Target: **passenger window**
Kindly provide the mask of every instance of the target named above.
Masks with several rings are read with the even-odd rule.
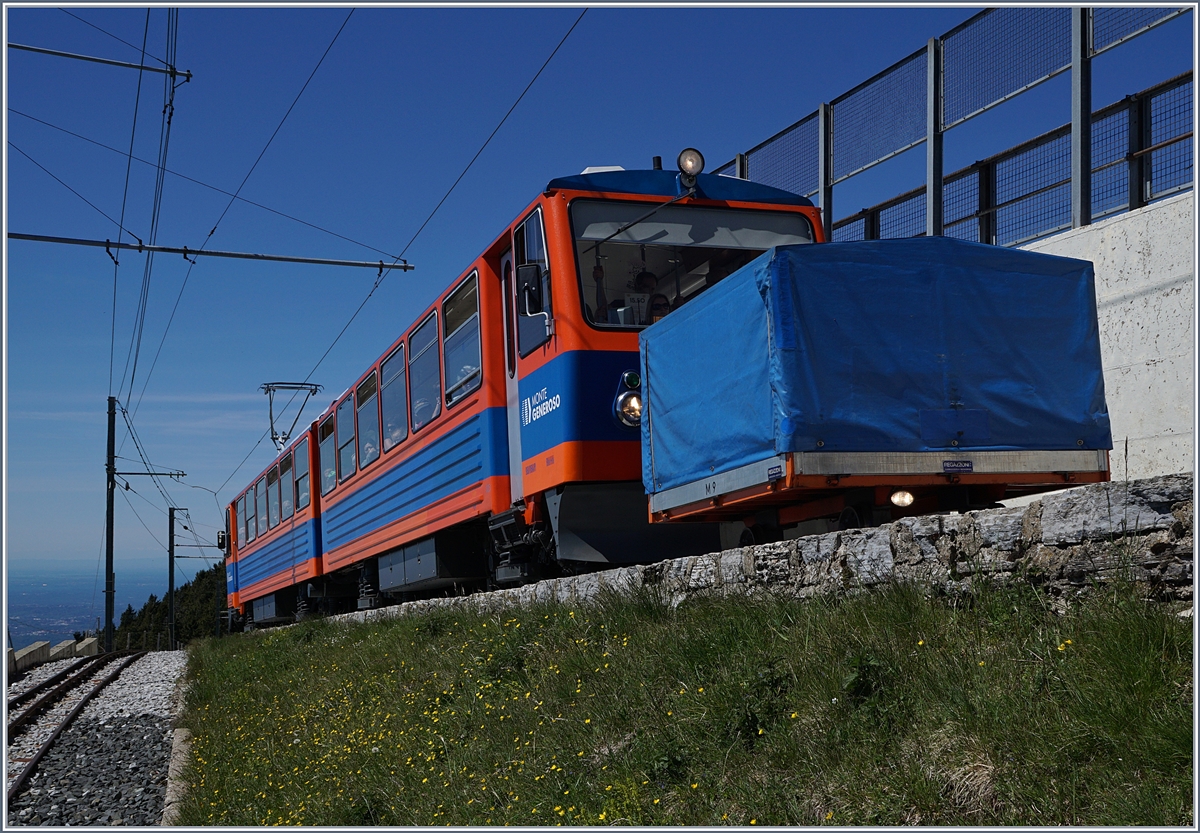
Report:
[[[262,477],[255,485],[255,498],[257,509],[257,527],[260,535],[265,534],[268,530],[268,520],[266,478]]]
[[[281,522],[290,518],[293,513],[294,504],[293,485],[292,455],[290,454],[279,463],[279,492],[281,499]]]
[[[520,355],[524,357],[550,339],[549,322],[552,316],[550,277],[540,210],[537,210],[516,230],[514,236],[514,254],[517,266],[516,290],[518,345]],[[521,266],[537,265],[537,280],[527,285],[523,284]]]
[[[309,470],[309,447],[308,440],[306,439],[298,443],[293,454],[294,460],[294,468],[296,503],[297,511],[308,506],[310,499]]]
[[[331,416],[319,426],[319,446],[321,473],[321,495],[327,494],[336,484],[336,449],[334,433],[334,420]]]
[[[355,473],[354,415],[354,404],[351,397],[347,397],[338,407],[336,413],[338,453],[338,482],[343,481]]]
[[[404,357],[404,346],[400,345],[381,365],[381,399],[383,426],[383,448],[386,452],[403,440],[407,435],[408,420],[406,398],[406,367]]]
[[[440,379],[438,351],[436,345],[438,339],[436,313],[428,318],[409,338],[410,349],[412,354],[409,361],[409,370],[411,390],[411,406],[412,428],[414,432],[430,422],[440,411]]]
[[[268,523],[270,528],[274,528],[279,524],[280,518],[280,492],[278,468],[277,466],[271,469],[267,477],[268,505]]]
[[[357,388],[356,395],[359,442],[359,467],[364,468],[376,459],[380,455],[379,432],[379,418],[377,394],[377,377],[373,372]]]
[[[444,306],[444,365],[446,369],[446,403],[451,404],[480,386],[480,362],[479,307],[477,285],[477,275],[473,275],[448,298]]]
[[[248,516],[247,507],[247,494],[243,494],[239,499],[238,504],[238,509],[239,523],[242,530],[242,539],[247,543],[252,542],[256,537],[256,525],[252,516]],[[251,506],[251,513],[253,509]]]

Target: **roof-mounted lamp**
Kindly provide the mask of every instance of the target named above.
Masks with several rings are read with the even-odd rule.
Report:
[[[696,183],[696,178],[704,170],[704,159],[701,153],[693,148],[685,148],[678,156],[677,163],[681,176],[681,184],[687,188],[693,188]]]

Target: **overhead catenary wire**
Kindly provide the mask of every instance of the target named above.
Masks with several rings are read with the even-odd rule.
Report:
[[[585,8],[571,25],[570,29],[566,30],[566,33],[554,48],[548,57],[538,69],[538,72],[535,72],[533,77],[517,97],[503,117],[484,141],[484,144],[480,145],[479,149],[463,169],[461,174],[458,174],[458,177],[445,193],[442,199],[438,200],[438,204],[434,208],[421,224],[420,228],[416,229],[416,232],[404,247],[397,259],[402,258],[416,239],[430,222],[445,202],[458,185],[458,184],[467,173],[482,153],[492,141],[500,129],[512,114],[529,90],[534,84],[545,70],[554,56],[558,54],[558,50],[563,48],[563,44],[566,43],[566,40],[580,23],[584,15],[589,11]],[[350,324],[354,324],[354,319],[358,318],[359,314],[375,292],[379,288],[379,284],[385,275],[380,275],[374,283],[370,291],[355,310],[352,315],[335,337],[330,345],[320,357],[304,379],[306,383],[322,364],[341,338],[349,328]],[[237,466],[233,470],[220,486],[217,487],[217,492],[223,490],[241,469],[241,467],[246,465],[246,461],[250,460],[254,453],[270,433],[270,428],[259,437],[250,450]],[[283,409],[286,410],[295,399],[294,393],[285,405],[284,403]],[[218,508],[220,508],[220,502],[218,502]]]
[[[139,50],[137,46],[126,41],[118,36],[75,14],[64,8],[59,8],[58,10],[111,38],[135,50]],[[162,59],[147,52],[143,49],[143,59],[148,56],[157,62],[167,66],[167,62]]]
[[[113,218],[77,191],[22,149],[8,139],[7,144],[41,170],[108,220],[135,239],[141,240],[136,234],[123,226],[122,222]]]
[[[164,546],[150,529],[138,513],[129,498],[124,494],[124,490],[118,490],[122,495],[130,509],[143,527],[150,536],[160,547]]]
[[[174,108],[175,86],[172,76],[164,76],[164,103],[160,126],[159,147],[148,242],[152,247],[156,243],[165,179],[165,168]],[[129,372],[129,395],[132,395],[140,354],[153,271],[154,255],[152,251],[145,258],[138,313],[135,319],[132,366]],[[167,29],[167,59],[169,63],[174,60],[178,33],[178,10],[168,8]],[[125,387],[123,379],[117,395]],[[129,164],[132,164],[132,150],[131,146]],[[149,19],[149,9],[147,15],[147,26]]]
[[[140,104],[141,85],[144,73],[139,70],[129,150],[127,156],[127,162],[120,217],[118,224],[118,243],[122,232],[127,203],[132,163],[133,148],[136,136],[137,120]],[[110,343],[109,396],[113,395],[112,386],[115,352],[115,334],[117,307],[119,262],[114,257],[113,277],[112,324]],[[150,9],[147,9],[143,43],[141,48],[142,62],[144,63],[150,23]]]
[[[203,250],[234,203],[290,114],[313,79],[354,13],[354,9],[351,9],[303,85],[290,105],[261,151],[199,248]],[[196,263],[193,258],[186,271],[169,318],[158,347],[155,360],[144,381],[142,390],[135,405],[135,411],[139,407],[163,344],[168,335],[181,299]]]
[[[248,205],[264,210],[282,218],[298,223],[307,227],[382,255],[388,258],[398,258],[394,254],[295,216],[249,199],[176,171],[166,168],[167,173],[191,183],[235,199]],[[123,151],[78,133],[9,107],[7,112],[43,125],[117,154],[125,155]],[[155,165],[155,163],[135,156],[134,160],[146,165]]]
[[[401,258],[404,255],[451,194],[522,100],[581,21],[589,9],[585,8],[578,17],[503,117],[435,207],[401,252]]]

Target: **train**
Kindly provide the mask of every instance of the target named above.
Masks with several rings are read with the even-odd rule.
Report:
[[[225,534],[228,605],[234,621],[256,627],[321,614],[367,609],[425,596],[514,586],[544,578],[709,552],[763,539],[754,508],[731,514],[651,511],[643,478],[645,427],[643,423],[645,359],[638,344],[655,323],[705,306],[712,290],[771,252],[827,244],[818,207],[803,196],[748,180],[704,173],[703,155],[690,147],[678,155],[677,169],[592,168],[551,181],[390,345],[227,505]],[[840,487],[822,477],[824,506],[837,517],[848,503],[828,500]]]

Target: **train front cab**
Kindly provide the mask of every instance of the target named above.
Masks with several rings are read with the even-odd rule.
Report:
[[[322,574],[319,502],[313,493],[311,473],[315,470],[315,428],[314,424],[287,447],[253,483],[229,505],[227,512],[230,526],[229,549],[225,560],[228,606],[242,617],[260,624],[289,621],[305,610],[304,600],[298,598],[296,588]]]
[[[569,570],[658,560],[720,549],[717,524],[650,525],[641,477],[639,420],[638,330],[680,306],[772,246],[820,241],[819,213],[807,199],[776,189],[726,177],[699,176],[695,194],[688,195],[674,172],[616,170],[554,180],[520,218],[509,237],[501,238],[484,256],[498,270],[505,304],[505,383],[511,508],[490,520],[497,550],[496,579],[503,583],[536,578],[539,564],[551,559]]]

